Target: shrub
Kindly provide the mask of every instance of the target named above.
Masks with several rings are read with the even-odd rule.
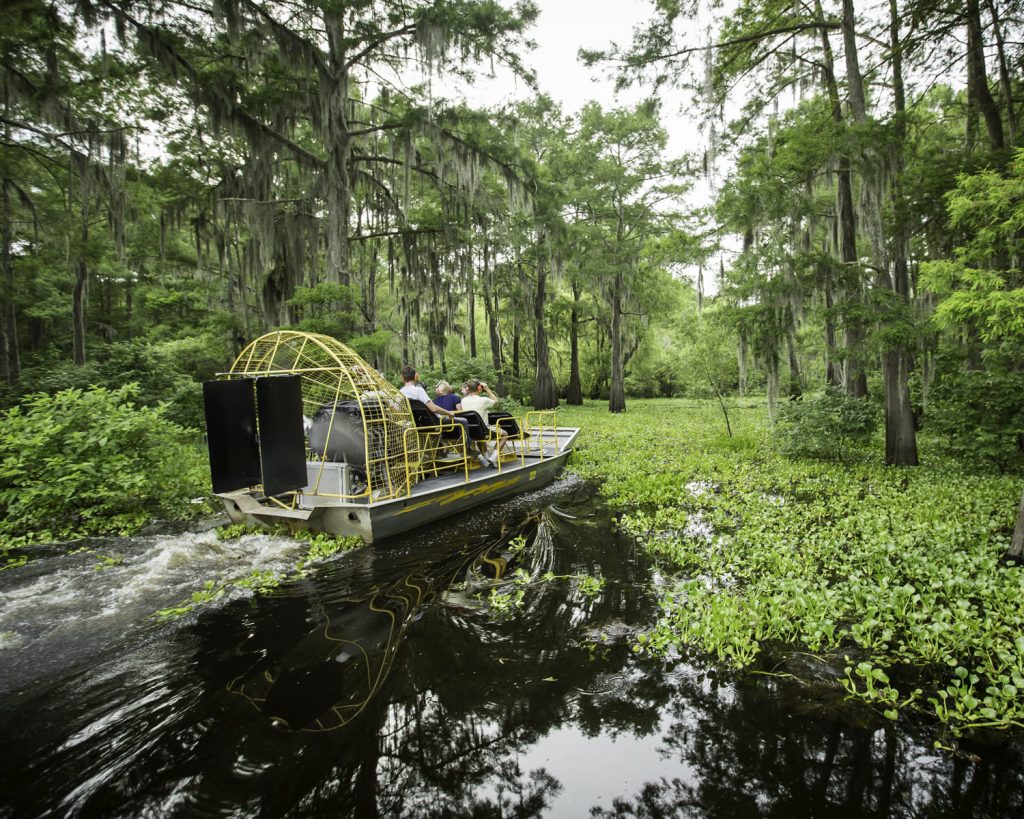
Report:
[[[998,372],[968,371],[946,375],[932,389],[925,419],[926,430],[939,434],[952,455],[975,465],[994,466],[1004,472],[1020,467],[1024,460],[1020,445],[1024,438],[1024,372]]]
[[[825,391],[804,397],[800,400],[784,402],[780,405],[775,434],[781,450],[785,455],[826,459],[842,459],[850,446],[868,441],[877,424],[878,409],[866,399],[852,398],[835,389],[826,389]]]
[[[53,395],[35,394],[0,416],[0,506],[7,511],[0,523],[0,538],[16,544],[110,533],[134,533],[155,516],[167,519],[191,517],[201,509],[188,500],[205,493],[208,475],[204,453],[193,441],[193,434],[165,418],[163,407],[137,407],[133,402],[140,389],[133,383],[114,390],[99,388],[63,390]]]
[[[80,366],[65,361],[26,368],[22,377],[22,387],[25,393],[47,392],[52,393],[69,389],[87,390],[95,385],[115,390],[132,381],[138,385],[137,400],[139,404],[152,407],[168,403],[167,417],[184,426],[202,428],[203,413],[200,379],[209,378],[230,360],[227,344],[208,336],[195,336],[157,343],[135,340],[105,345],[97,350],[95,358]]]

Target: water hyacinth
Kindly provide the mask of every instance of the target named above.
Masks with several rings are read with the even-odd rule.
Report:
[[[733,437],[727,436],[716,407],[709,403],[657,400],[632,403],[628,414],[611,416],[598,404],[561,410],[560,422],[585,428],[571,468],[600,483],[600,491],[621,515],[619,525],[659,560],[672,582],[662,601],[662,617],[636,647],[650,653],[695,649],[734,669],[749,670],[794,650],[828,656],[846,673],[835,682],[891,719],[910,708],[938,719],[956,733],[971,727],[1024,728],[1024,701],[1016,695],[1024,683],[1024,569],[1004,559],[1021,490],[1019,477],[971,473],[930,451],[923,440],[924,466],[912,469],[884,468],[877,441],[856,449],[842,463],[787,457],[774,445],[761,411],[751,403],[734,411]],[[695,519],[711,529],[687,525]]]

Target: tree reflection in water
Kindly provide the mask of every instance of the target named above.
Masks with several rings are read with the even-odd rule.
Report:
[[[807,701],[817,697],[794,683],[758,682],[718,685],[701,673],[672,673],[671,723],[661,739],[665,757],[687,772],[685,776],[664,774],[645,782],[633,798],[614,798],[610,807],[596,806],[590,812],[595,817],[742,816],[1010,817],[1024,812],[1024,756],[1019,745],[977,747],[981,757],[962,748],[959,754],[929,749],[930,738],[873,721],[871,725],[857,724],[856,714],[837,715],[835,706],[820,701],[810,709]]]
[[[403,563],[386,553],[374,555],[364,574],[346,568],[348,584],[374,579],[374,599],[404,611],[401,651],[388,654],[390,673],[367,708],[339,730],[322,734],[323,751],[306,756],[301,776],[290,775],[276,786],[280,802],[263,801],[268,813],[434,816],[511,816],[576,815],[588,808],[593,816],[1012,816],[1022,812],[1022,762],[1019,746],[1004,753],[987,749],[975,759],[930,750],[928,738],[877,723],[861,724],[865,713],[848,711],[837,689],[817,690],[767,677],[718,684],[697,665],[660,663],[633,655],[630,636],[657,616],[646,565],[628,542],[613,535],[606,516],[565,518],[546,513],[523,565],[535,578],[549,570],[562,574],[599,572],[609,581],[600,597],[589,599],[571,583],[534,583],[513,617],[493,619],[470,591],[445,591],[445,585],[460,580],[480,556],[500,554],[518,528],[479,552],[464,550],[453,558],[420,564],[400,580],[380,581]],[[532,750],[551,733],[568,728],[578,731],[581,747],[591,738],[614,737],[627,755],[632,742],[657,743],[662,761],[635,781],[636,794],[585,806],[563,804],[565,760],[533,765]],[[340,636],[333,626],[362,622],[351,614],[352,599],[328,572],[319,581],[317,615],[333,625],[308,639]],[[287,651],[287,661],[309,654],[308,646]],[[368,642],[387,644],[379,631]],[[614,635],[606,645],[598,635]]]

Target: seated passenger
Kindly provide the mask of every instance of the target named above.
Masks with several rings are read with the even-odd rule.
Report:
[[[461,402],[462,409],[474,411],[480,414],[486,424],[490,427],[488,410],[498,405],[501,399],[484,383],[476,379],[470,379],[464,386],[465,393]],[[508,437],[507,433],[499,427],[491,427],[492,431],[497,433],[498,439],[497,444],[493,450],[489,453],[485,450],[481,456],[481,462],[495,467],[500,457],[500,453]]]
[[[444,409],[455,412],[462,409],[460,398],[453,393],[450,385],[447,381],[443,380],[436,385],[435,392],[435,403]],[[468,419],[456,416],[451,419],[458,423],[463,434],[459,444],[468,440],[468,431],[469,423]],[[450,449],[456,454],[460,454],[460,446],[451,445]]]
[[[435,414],[450,417],[454,416],[454,411],[439,406],[430,399],[425,390],[419,383],[418,373],[413,367],[406,365],[402,370],[403,385],[399,391],[408,398],[420,400]]]
[[[468,423],[466,419],[455,417],[453,409],[431,401],[424,388],[418,382],[418,374],[414,368],[407,366],[402,371],[403,385],[399,391],[409,399],[418,399],[437,415],[447,416],[450,420],[455,422],[461,432],[461,441],[468,441]],[[450,451],[459,454],[459,448],[451,447]]]
[[[457,411],[462,409],[461,402],[461,398],[453,393],[450,385],[447,381],[443,380],[436,385],[435,392],[436,394],[435,403],[440,406],[450,411]]]

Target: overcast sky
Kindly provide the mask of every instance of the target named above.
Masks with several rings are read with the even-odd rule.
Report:
[[[562,104],[566,113],[576,113],[588,100],[595,100],[607,108],[634,104],[650,93],[650,89],[634,88],[616,95],[606,66],[585,67],[578,59],[578,49],[605,49],[613,42],[626,47],[631,42],[634,28],[651,17],[653,4],[648,0],[539,0],[540,14],[536,26],[528,33],[538,46],[524,58],[536,73],[540,89]],[[506,71],[492,80],[482,79],[466,92],[471,102],[483,105],[497,105],[532,93],[523,83],[514,81]],[[681,96],[668,92],[663,95],[663,118],[670,134],[670,151],[697,150],[700,140],[691,123],[680,115]]]

